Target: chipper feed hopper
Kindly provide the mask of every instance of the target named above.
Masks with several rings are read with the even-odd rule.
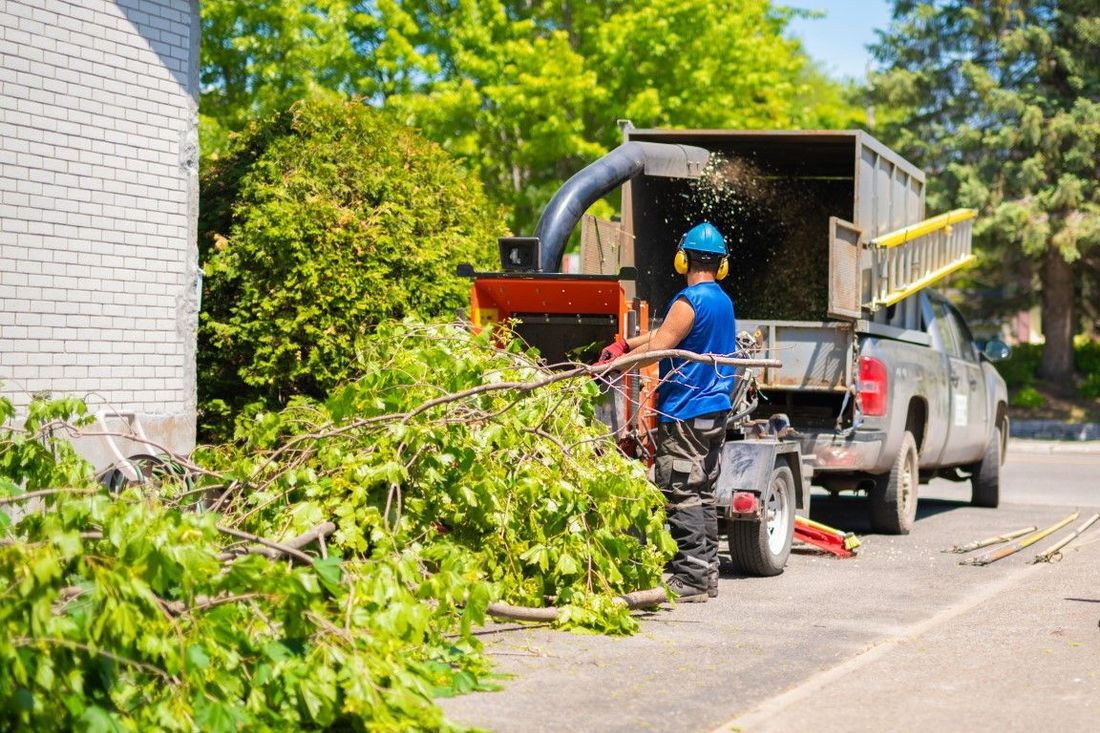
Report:
[[[547,205],[532,236],[500,239],[501,272],[484,273],[462,270],[473,278],[470,317],[479,328],[510,318],[517,334],[537,349],[548,364],[594,360],[600,347],[619,335],[630,337],[658,327],[669,300],[683,285],[672,266],[678,240],[687,229],[705,219],[717,225],[730,245],[730,276],[722,284],[734,302],[746,357],[773,356],[772,367],[740,369],[717,493],[733,559],[742,571],[763,576],[782,573],[796,526],[796,509],[807,509],[812,465],[802,457],[795,427],[773,408],[761,419],[752,419],[758,389],[797,385],[822,394],[820,408],[835,417],[834,397],[843,398],[852,383],[857,322],[914,317],[893,306],[909,294],[970,261],[968,215],[953,213],[954,232],[924,222],[923,174],[863,132],[794,132],[637,130],[626,124],[624,144],[570,178]],[[656,418],[651,408],[657,368],[649,367],[624,375],[610,390],[601,414],[628,453],[647,459]],[[602,222],[584,214],[593,203],[622,187],[622,220]],[[580,272],[562,272],[563,254],[580,222]],[[893,232],[889,248],[873,243]]]

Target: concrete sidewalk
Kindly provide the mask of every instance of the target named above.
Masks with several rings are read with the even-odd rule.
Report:
[[[1014,453],[1041,454],[1100,454],[1100,440],[1084,441],[1067,441],[1015,438],[1010,438],[1007,447],[1007,455],[1010,456]]]
[[[1095,731],[1100,708],[1100,540],[1093,539],[1070,551],[1060,564],[1026,566],[976,598],[943,610],[930,619],[877,644],[861,654],[782,693],[716,730],[767,733],[806,730],[843,733],[882,731]]]
[[[1090,422],[1069,423],[1061,420],[1039,419],[1010,419],[1010,437],[1031,438],[1049,440],[1084,441],[1100,441],[1100,423]]]

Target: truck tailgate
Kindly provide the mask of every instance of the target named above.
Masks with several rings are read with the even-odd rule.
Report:
[[[738,329],[758,334],[758,341],[764,345],[763,356],[782,360],[783,367],[766,369],[757,379],[761,387],[826,391],[844,391],[853,380],[852,367],[854,355],[854,332],[851,324],[840,322],[779,321],[738,320]]]

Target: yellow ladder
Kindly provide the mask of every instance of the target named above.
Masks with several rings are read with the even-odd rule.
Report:
[[[875,238],[868,243],[871,263],[871,297],[862,305],[873,310],[892,305],[975,261],[976,257],[972,252],[972,224],[977,212],[973,209],[957,209]]]

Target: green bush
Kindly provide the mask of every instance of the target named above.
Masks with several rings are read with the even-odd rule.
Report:
[[[1100,372],[1093,372],[1087,376],[1078,388],[1078,393],[1083,397],[1091,399],[1100,397]]]
[[[467,301],[468,284],[454,274],[460,262],[487,265],[502,229],[500,212],[489,204],[478,181],[460,168],[445,150],[360,102],[301,101],[288,110],[254,125],[227,157],[205,162],[201,177],[200,251],[206,276],[199,338],[200,401],[208,417],[227,414],[254,400],[275,407],[298,393],[320,398],[337,384],[358,376],[356,340],[382,320],[412,316],[426,318],[452,314]]]
[[[1004,379],[1007,387],[1011,390],[1023,387],[1029,387],[1034,384],[1041,359],[1042,345],[1034,344],[1020,344],[1012,347],[1012,354],[1009,359],[996,363],[995,367]]]
[[[998,371],[1005,380],[1007,387],[1011,390],[1033,386],[1037,377],[1041,361],[1043,345],[1039,344],[1020,344],[1013,347],[1011,358],[995,364]],[[1079,338],[1075,339],[1075,369],[1085,376],[1085,381],[1079,388],[1079,393],[1086,398],[1100,396],[1100,341]]]
[[[1085,375],[1087,379],[1095,377],[1100,380],[1100,345],[1100,341],[1080,338],[1075,340],[1075,366],[1078,371]]]
[[[1045,407],[1046,403],[1046,398],[1037,390],[1031,386],[1026,386],[1021,388],[1013,394],[1010,400],[1011,406],[1026,409],[1036,409]]]

